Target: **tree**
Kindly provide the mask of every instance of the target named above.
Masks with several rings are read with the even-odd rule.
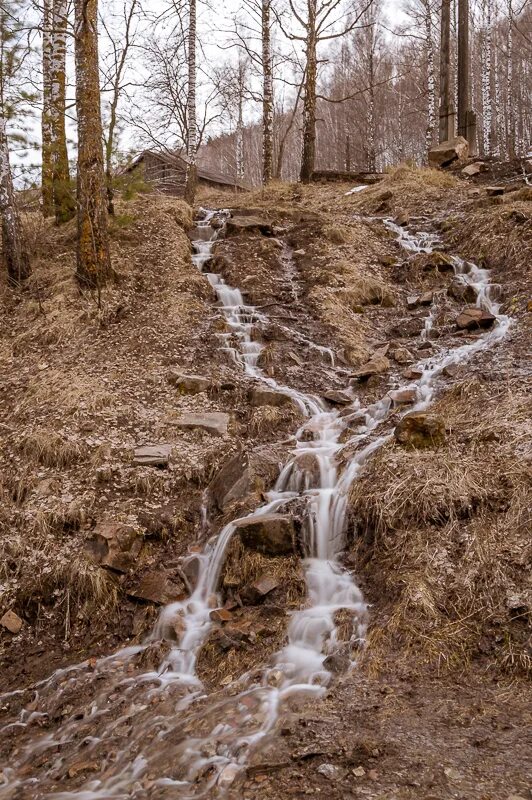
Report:
[[[76,73],[76,103],[78,122],[78,160],[77,183],[78,219],[77,276],[82,286],[100,289],[112,276],[110,257],[103,154],[98,59],[97,0],[75,0],[75,51]]]
[[[51,144],[52,140],[51,123],[51,97],[52,93],[51,82],[53,32],[53,0],[43,0],[42,45],[42,71],[43,75],[41,131],[42,139],[42,157],[41,180],[42,210],[44,217],[52,216],[54,210],[53,203],[52,168],[52,155]]]
[[[187,104],[187,163],[185,189],[185,198],[188,203],[193,204],[195,197],[197,178],[197,131],[196,108],[196,15],[197,9],[196,0],[189,0],[188,58],[188,81]]]
[[[58,224],[68,221],[75,216],[76,208],[70,185],[70,176],[67,147],[65,118],[66,108],[66,44],[68,17],[68,0],[53,0],[52,29],[52,36],[50,60],[50,77],[49,81],[50,91],[50,148],[52,179],[52,192],[55,217]]]
[[[14,284],[19,285],[30,275],[30,262],[23,240],[21,222],[15,200],[15,195],[10,164],[9,150],[4,111],[2,106],[0,117],[0,213],[2,221],[2,251],[9,278]]]
[[[273,71],[271,41],[271,0],[262,0],[261,7],[261,30],[262,52],[263,91],[262,108],[262,133],[263,137],[262,158],[262,181],[265,186],[272,180],[273,174],[273,105],[274,101],[273,92]]]

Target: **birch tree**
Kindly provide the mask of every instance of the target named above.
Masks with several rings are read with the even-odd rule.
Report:
[[[196,0],[189,0],[188,58],[188,83],[187,106],[187,165],[185,187],[185,200],[192,205],[195,198],[197,179],[197,128],[196,105],[196,35],[197,5]]]
[[[62,223],[74,218],[76,209],[75,202],[71,190],[66,134],[66,47],[68,16],[68,0],[53,0],[52,33],[52,41],[50,61],[50,142],[52,177],[52,189],[54,212],[57,223]]]
[[[30,261],[23,241],[22,228],[19,213],[16,205],[13,181],[10,165],[9,148],[6,127],[5,111],[3,105],[0,111],[0,212],[2,224],[2,253],[10,281],[19,286],[30,274]]]
[[[78,223],[77,276],[82,286],[99,289],[110,279],[112,273],[110,259],[102,138],[102,126],[100,104],[99,69],[98,61],[97,0],[75,0],[75,51],[76,73],[76,103],[78,122],[78,168],[77,177]]]
[[[43,75],[42,88],[42,113],[41,124],[42,146],[41,155],[42,159],[41,178],[42,210],[44,216],[49,217],[54,213],[53,200],[52,173],[52,156],[51,145],[52,141],[51,122],[51,79],[53,32],[53,0],[44,0],[43,5],[42,40],[42,71]]]
[[[263,76],[262,126],[263,143],[262,150],[262,181],[265,186],[272,180],[273,174],[273,107],[274,103],[273,90],[273,73],[271,39],[271,0],[262,0],[261,7],[262,68]]]

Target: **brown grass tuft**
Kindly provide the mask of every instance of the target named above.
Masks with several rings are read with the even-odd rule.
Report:
[[[23,456],[47,467],[58,468],[65,468],[80,460],[85,454],[85,449],[81,443],[67,439],[54,431],[39,429],[23,437],[20,447]]]

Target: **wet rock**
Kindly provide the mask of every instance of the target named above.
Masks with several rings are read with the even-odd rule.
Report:
[[[419,317],[413,317],[411,318],[407,318],[391,328],[389,332],[391,338],[399,339],[412,338],[417,337],[424,329],[424,320]]]
[[[240,595],[242,602],[248,605],[254,605],[260,602],[269,594],[279,586],[279,581],[271,575],[264,574],[255,581],[244,588],[240,593]]]
[[[161,605],[164,605],[179,599],[183,599],[185,588],[182,583],[178,584],[175,581],[165,570],[155,570],[147,573],[140,578],[133,581],[126,589],[128,595],[135,598]]]
[[[174,425],[179,428],[190,429],[201,429],[214,436],[224,436],[227,432],[230,419],[229,414],[222,412],[205,412],[203,413],[184,413],[178,420],[167,420],[168,423]]]
[[[385,356],[375,356],[353,373],[353,378],[362,379],[370,377],[370,376],[382,374],[389,370],[390,366],[390,360]]]
[[[453,279],[453,280],[448,288],[447,292],[449,296],[458,301],[472,304],[476,302],[477,298],[477,291],[472,285],[463,281],[458,278]]]
[[[262,385],[255,385],[249,391],[248,398],[251,406],[256,407],[266,406],[266,405],[279,407],[288,405],[294,403],[291,397],[281,392],[274,390]]]
[[[96,563],[100,565],[121,573],[127,573],[134,567],[141,550],[143,542],[142,534],[133,526],[117,522],[104,522],[97,524],[91,536],[84,547]]]
[[[353,401],[353,400],[348,393],[341,390],[332,390],[327,392],[323,395],[324,399],[329,402],[336,405],[350,405]]]
[[[423,370],[420,368],[414,368],[416,367],[404,370],[402,374],[408,380],[417,380],[421,378],[423,374]]]
[[[400,210],[398,214],[394,220],[394,224],[398,226],[406,226],[410,220],[410,216],[408,212],[404,210]]]
[[[471,177],[478,174],[482,171],[483,166],[482,162],[475,162],[468,165],[462,169],[462,174],[468,177]]]
[[[157,671],[163,662],[169,655],[171,648],[170,642],[165,640],[160,640],[151,643],[140,652],[133,656],[132,663],[140,669],[147,672]]]
[[[484,188],[489,198],[490,197],[494,197],[504,195],[505,191],[505,186],[488,186]]]
[[[473,330],[481,328],[484,329],[491,327],[497,318],[494,315],[480,308],[472,307],[464,310],[458,317],[456,321],[457,327],[462,330]]]
[[[413,355],[408,349],[403,347],[399,347],[392,351],[391,354],[392,358],[399,364],[406,364],[411,363],[414,359]]]
[[[416,402],[417,396],[417,390],[414,388],[401,388],[403,389],[393,390],[388,393],[393,402],[397,405],[406,404],[410,404]]]
[[[429,166],[434,167],[445,168],[457,162],[462,164],[467,160],[469,153],[469,148],[467,140],[461,136],[443,142],[430,148],[429,153]]]
[[[0,619],[0,625],[11,633],[14,634],[18,634],[22,628],[23,624],[23,620],[14,612],[8,609]]]
[[[210,619],[214,622],[221,624],[229,622],[233,620],[233,614],[228,610],[224,608],[215,609],[210,612]]]
[[[136,448],[134,452],[133,463],[139,466],[153,466],[163,468],[168,466],[172,450],[172,445],[168,444],[163,444],[159,445],[149,445]]]
[[[281,448],[271,445],[266,445],[255,449],[250,455],[240,451],[226,461],[208,486],[209,496],[217,510],[222,511],[232,503],[243,500],[253,492],[260,493],[267,490],[278,477],[282,460]]]
[[[411,448],[420,449],[435,447],[439,446],[445,442],[445,424],[443,418],[435,413],[418,411],[410,413],[404,416],[395,429],[394,434],[396,441],[403,446]]]
[[[202,376],[190,374],[184,374],[173,371],[171,371],[167,377],[169,383],[174,386],[183,394],[195,394],[207,391],[211,385],[210,379]]]
[[[439,272],[454,272],[454,265],[453,261],[450,257],[445,254],[441,252],[435,252],[431,254],[429,263],[431,267],[435,267]]]
[[[266,236],[273,236],[273,229],[271,223],[264,219],[257,216],[236,216],[227,220],[226,227],[226,236],[228,237],[246,233],[259,233]]]
[[[348,653],[339,651],[328,656],[324,659],[323,665],[325,669],[334,674],[342,674],[348,672],[351,662]]]
[[[295,531],[294,520],[288,515],[273,513],[260,516],[242,519],[236,523],[236,528],[241,540],[245,547],[255,550],[264,554],[273,556],[291,554],[295,548]]]

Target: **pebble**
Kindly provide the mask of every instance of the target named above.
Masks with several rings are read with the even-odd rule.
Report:
[[[358,766],[352,770],[353,775],[357,777],[364,777],[366,773],[365,769],[361,766]]]

